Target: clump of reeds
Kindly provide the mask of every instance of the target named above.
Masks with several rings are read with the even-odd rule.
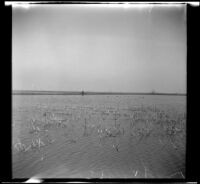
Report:
[[[172,140],[178,133],[182,133],[186,130],[184,129],[185,121],[185,114],[183,113],[182,115],[177,113],[174,113],[175,115],[168,111],[164,111],[160,109],[156,106],[148,106],[146,107],[142,106],[144,107],[132,109],[133,114],[130,117],[130,134],[133,138],[133,136],[137,137],[146,138],[150,136],[155,134],[156,136],[157,129],[161,129],[163,133],[163,135],[167,135]]]
[[[41,147],[45,146],[45,143],[39,138],[35,139],[32,139],[31,145],[30,143],[27,147],[25,144],[21,143],[21,141],[18,141],[14,146],[14,148],[18,149],[16,150],[20,152],[25,152],[30,150],[36,148],[40,149]]]
[[[41,130],[37,124],[35,119],[31,119],[30,124],[30,128],[29,132],[30,134],[34,134],[34,133],[38,134]]]
[[[89,125],[87,120],[85,117],[84,122],[84,126],[83,124],[84,131],[83,136],[91,136],[93,133],[96,127],[93,125]]]
[[[15,150],[16,148],[17,150],[17,151],[21,152],[26,150],[26,145],[22,143],[20,141],[18,142],[14,145]]]

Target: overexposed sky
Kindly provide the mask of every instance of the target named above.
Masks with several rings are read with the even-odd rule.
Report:
[[[73,5],[39,5],[29,8],[13,8],[12,37],[12,73],[13,89],[38,90],[45,90],[78,91],[82,90],[89,91],[145,92],[153,91],[161,92],[175,92],[186,93],[186,9],[184,5],[167,7],[163,6],[143,7],[127,7],[121,6],[111,7],[107,6]]]

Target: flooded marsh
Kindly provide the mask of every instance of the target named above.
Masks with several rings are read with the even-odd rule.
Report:
[[[13,95],[12,100],[12,146],[12,165],[14,178],[29,178],[35,176],[39,176],[45,178],[147,178],[185,178],[186,127],[186,96],[126,95],[94,95],[78,96],[68,95],[64,96],[52,95]]]

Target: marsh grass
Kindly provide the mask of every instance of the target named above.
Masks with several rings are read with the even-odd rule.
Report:
[[[173,115],[168,112],[161,109],[154,105],[152,106],[145,106],[141,105],[143,106],[128,109],[131,113],[120,113],[119,108],[118,110],[110,109],[98,110],[94,108],[89,109],[93,112],[86,112],[86,108],[83,113],[86,114],[87,118],[84,118],[83,127],[83,136],[87,137],[92,135],[97,136],[102,140],[108,139],[112,137],[119,137],[124,135],[125,130],[118,121],[122,117],[129,118],[130,122],[129,131],[131,137],[139,142],[144,139],[148,139],[148,137],[157,135],[157,129],[160,129],[161,134],[163,134],[170,140],[174,148],[177,148],[176,144],[176,136],[183,133],[185,131],[184,127],[186,115],[185,113],[181,114],[177,114]],[[52,113],[48,111],[43,113],[43,120],[31,120],[31,125],[30,134],[39,134],[42,130],[46,130],[50,129],[59,128],[69,129],[69,119],[74,116],[71,112],[59,113]],[[92,119],[99,112],[103,122],[108,121],[106,120],[113,116],[113,126],[109,127],[102,124],[94,125],[89,123]],[[66,132],[62,135],[67,138],[70,136]],[[162,141],[163,135],[159,138],[160,144]],[[77,119],[81,120],[80,114]],[[76,118],[72,119],[76,120]]]
[[[76,145],[83,141],[89,139],[93,139],[96,141],[93,145],[100,144],[102,148],[106,148],[105,151],[110,147],[117,155],[121,152],[123,144],[122,139],[126,136],[128,136],[131,143],[136,148],[142,142],[152,137],[156,137],[159,144],[163,146],[163,149],[169,142],[175,150],[181,148],[180,140],[185,140],[186,132],[185,128],[186,120],[186,113],[184,112],[168,111],[167,109],[163,109],[158,106],[152,105],[142,105],[124,109],[105,107],[100,108],[83,106],[71,108],[67,107],[59,111],[46,109],[46,111],[41,112],[41,116],[31,117],[28,122],[29,126],[28,133],[29,137],[28,141],[20,140],[14,145],[14,149],[18,152],[22,152],[26,154],[27,152],[38,151],[42,154],[44,148],[52,146],[58,141],[53,135],[54,133],[59,140],[59,132],[64,141],[63,147]],[[132,173],[134,177],[138,177],[142,172],[136,169]],[[148,170],[147,166],[144,166],[144,176],[148,177]],[[173,177],[178,175],[182,177],[180,172],[165,177]]]

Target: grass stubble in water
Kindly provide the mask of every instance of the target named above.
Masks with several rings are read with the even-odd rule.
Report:
[[[56,170],[56,177],[64,177],[111,178],[121,178],[125,177],[134,178],[184,178],[185,136],[185,127],[186,115],[184,111],[173,111],[158,105],[154,105],[150,104],[125,107],[115,107],[111,99],[110,106],[95,104],[72,103],[71,105],[57,108],[51,104],[44,107],[40,106],[40,110],[35,110],[37,106],[31,104],[31,110],[35,113],[31,113],[24,119],[24,115],[27,111],[13,111],[16,116],[21,117],[21,121],[16,121],[13,118],[13,123],[20,123],[20,131],[18,138],[14,138],[13,143],[13,173],[14,177],[30,177],[51,170],[50,174],[44,174],[44,177],[53,177],[55,174],[54,170]],[[62,164],[62,170],[66,170],[66,172],[57,170]],[[13,126],[14,132],[17,127]]]

